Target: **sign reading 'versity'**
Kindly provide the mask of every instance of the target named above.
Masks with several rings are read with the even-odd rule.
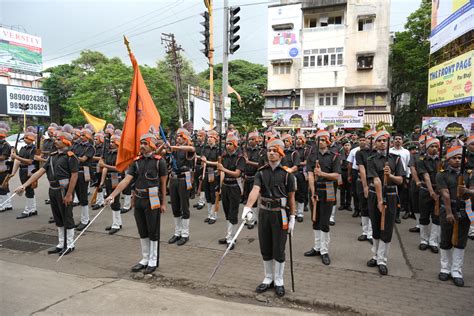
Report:
[[[14,72],[24,72],[34,74],[39,74],[42,70],[42,43],[40,37],[35,36],[0,27],[0,68],[3,69]]]

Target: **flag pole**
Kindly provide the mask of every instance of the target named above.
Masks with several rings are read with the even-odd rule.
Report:
[[[129,42],[126,36],[124,34],[123,38],[124,36],[124,43],[127,48],[129,55],[131,54],[131,50],[129,44]]]

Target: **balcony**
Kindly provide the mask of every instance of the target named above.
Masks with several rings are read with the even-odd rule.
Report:
[[[326,7],[334,6],[339,5],[345,5],[347,4],[347,0],[304,0],[306,1],[302,1],[302,8],[303,10],[308,9]]]

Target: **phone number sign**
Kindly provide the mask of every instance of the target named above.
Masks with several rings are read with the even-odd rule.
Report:
[[[26,115],[31,116],[50,116],[49,98],[45,95],[46,91],[41,89],[35,89],[23,87],[15,86],[6,86],[7,115],[23,115],[24,112],[21,108],[20,104],[28,104],[28,110],[26,111]]]

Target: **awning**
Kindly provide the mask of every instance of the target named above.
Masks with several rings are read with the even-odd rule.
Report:
[[[375,125],[381,122],[391,124],[393,124],[393,118],[391,114],[389,113],[367,113],[367,111],[364,115],[364,124]]]

